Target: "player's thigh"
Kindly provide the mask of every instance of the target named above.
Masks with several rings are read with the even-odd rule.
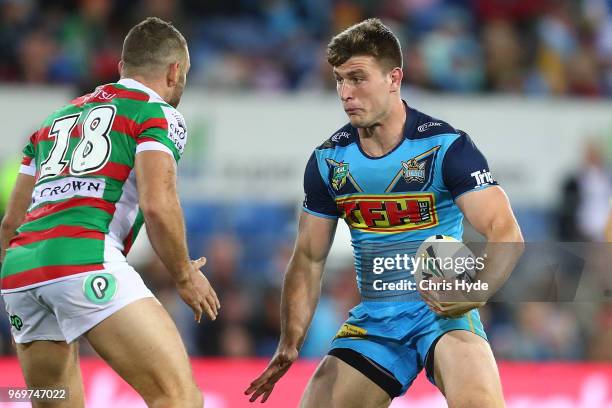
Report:
[[[300,406],[302,408],[379,408],[388,407],[391,401],[390,397],[385,391],[359,371],[343,361],[333,356],[329,355],[324,358],[311,378],[303,395]]]
[[[194,380],[186,351],[177,329],[174,323],[167,312],[155,298],[145,298],[132,303],[116,312],[86,333],[88,341],[104,360],[123,378],[139,392],[147,402],[157,399],[161,396],[169,396],[188,400],[201,397]]]
[[[69,343],[57,341],[34,341],[29,343],[16,345],[17,353],[26,384],[31,389],[65,389],[67,399],[50,400],[46,402],[33,400],[32,404],[33,408],[75,408],[84,407],[83,390],[78,354],[78,342]]]
[[[482,407],[491,408],[504,407],[502,388],[496,363],[488,342],[481,337],[469,331],[463,330],[456,330],[444,334],[436,344],[434,355],[434,376],[436,384],[446,397],[449,408],[461,408],[465,407],[476,408]]]

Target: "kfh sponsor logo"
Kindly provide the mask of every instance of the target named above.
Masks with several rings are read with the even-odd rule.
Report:
[[[385,195],[384,196],[366,195],[350,196],[337,200],[337,207],[350,228],[370,232],[394,232],[428,228],[438,224],[433,193],[417,194]]]

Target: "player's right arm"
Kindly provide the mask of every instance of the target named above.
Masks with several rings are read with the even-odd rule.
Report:
[[[5,213],[0,226],[0,262],[3,261],[11,239],[17,234],[17,230],[22,223],[29,207],[32,201],[32,196],[35,184],[36,167],[35,160],[35,140],[37,132],[31,135],[28,143],[23,150],[23,157],[18,176],[8,201]]]
[[[336,219],[322,218],[302,211],[299,223],[297,239],[293,255],[290,261],[285,275],[281,300],[281,335],[279,343],[279,349],[293,351],[298,351],[303,343],[319,299],[321,288],[321,282],[325,262],[333,241],[337,223]]]
[[[3,261],[6,251],[12,238],[16,235],[16,231],[22,223],[32,199],[32,194],[35,183],[35,179],[32,175],[21,172],[18,176],[10,197],[8,203],[0,228],[0,262]]]
[[[300,217],[297,236],[294,251],[285,274],[281,299],[281,334],[277,349],[265,371],[251,383],[245,394],[252,394],[249,401],[253,402],[262,395],[261,403],[266,402],[277,381],[282,377],[297,358],[312,320],[319,299],[324,266],[335,235],[337,223],[337,208],[324,183],[319,172],[314,153],[308,162],[304,178],[304,188],[305,192],[304,209]]]
[[[143,214],[148,235],[155,252],[171,274],[181,298],[194,311],[195,319],[199,322],[204,311],[210,319],[215,320],[220,306],[217,296],[206,277],[201,273],[200,268],[204,266],[206,258],[190,261],[187,246],[184,219],[177,191],[177,177],[176,164],[183,150],[186,133],[182,135],[183,142],[179,143],[175,136],[169,129],[185,129],[182,119],[177,111],[164,110],[165,119],[169,125],[160,127],[154,126],[145,129],[137,138],[138,147],[136,151],[135,168],[140,208]]]
[[[277,349],[266,370],[255,380],[251,384],[244,394],[252,394],[250,401],[254,402],[259,396],[263,395],[261,402],[266,402],[276,383],[287,371],[291,365],[297,358],[316,309],[321,290],[321,283],[325,261],[331,247],[337,223],[336,219],[322,218],[302,211],[299,223],[298,233],[294,252],[286,271],[281,298],[281,335]]]

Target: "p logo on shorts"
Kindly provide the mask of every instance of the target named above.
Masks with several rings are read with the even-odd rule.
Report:
[[[19,316],[15,315],[9,315],[11,327],[12,326],[18,331],[20,331],[23,326],[23,322],[21,318]]]
[[[85,279],[83,288],[86,298],[92,302],[98,304],[106,303],[113,299],[117,291],[117,282],[115,277],[112,274],[105,273],[101,274],[96,274],[90,275]]]

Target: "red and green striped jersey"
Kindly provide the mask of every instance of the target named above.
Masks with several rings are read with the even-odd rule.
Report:
[[[134,165],[136,154],[149,150],[163,151],[172,155],[177,163],[183,152],[188,137],[183,116],[151,89],[132,79],[123,79],[116,83],[99,86],[94,92],[78,98],[50,115],[32,136],[24,150],[21,172],[35,177],[35,185],[30,206],[23,223],[10,243],[1,270],[1,288],[3,293],[22,290],[76,276],[109,268],[118,262],[123,262],[144,220],[139,210]]]

